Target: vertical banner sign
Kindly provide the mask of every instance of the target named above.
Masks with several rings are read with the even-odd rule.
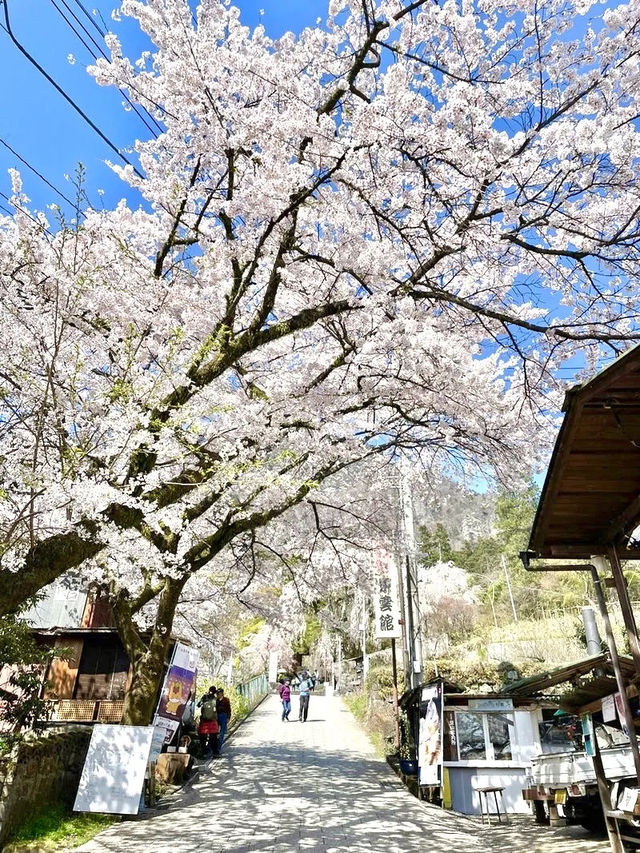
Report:
[[[170,743],[181,721],[187,705],[194,697],[195,686],[198,661],[198,651],[177,641],[175,645],[171,662],[166,675],[154,721],[154,727],[165,730],[164,743]]]
[[[419,769],[419,785],[437,786],[441,784],[442,748],[442,715],[443,694],[442,683],[423,687],[421,693],[419,728],[418,761]]]
[[[385,551],[378,551],[375,556],[374,573],[374,589],[373,598],[375,617],[375,624],[374,637],[379,638],[398,638],[402,636],[400,621],[400,612],[397,567],[391,555]]]

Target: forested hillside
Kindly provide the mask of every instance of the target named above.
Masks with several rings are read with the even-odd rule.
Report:
[[[456,676],[491,680],[494,674],[533,672],[570,661],[586,655],[580,609],[590,605],[597,609],[591,581],[588,575],[580,573],[537,573],[525,571],[518,554],[526,548],[538,500],[538,490],[533,486],[521,493],[500,493],[494,499],[472,495],[456,494],[460,502],[452,511],[419,527],[419,577],[422,626],[425,639],[425,672],[435,671],[435,662],[440,661],[438,669]],[[631,570],[626,573],[633,599],[640,598],[637,573]],[[480,535],[463,537],[465,506],[469,507],[468,529],[481,530]],[[487,525],[482,532],[478,507],[485,505]],[[613,607],[614,624],[617,615]]]

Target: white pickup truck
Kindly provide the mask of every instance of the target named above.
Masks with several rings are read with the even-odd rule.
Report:
[[[536,820],[544,822],[558,814],[567,818],[570,822],[579,823],[591,830],[604,829],[603,815],[592,758],[585,752],[573,748],[560,752],[546,753],[533,757],[528,787],[523,792],[524,798],[533,803]],[[621,732],[605,727],[598,727],[597,733],[605,775],[611,792],[612,807],[617,808],[622,793],[626,786],[637,786],[633,757],[630,747]],[[634,835],[637,829],[640,845],[640,822],[633,820],[628,825]]]

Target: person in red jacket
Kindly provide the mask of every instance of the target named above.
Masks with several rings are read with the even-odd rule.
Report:
[[[227,726],[231,716],[231,707],[229,698],[225,696],[223,688],[218,688],[216,705],[217,715],[217,721],[219,726],[218,745],[218,751],[221,751],[223,742],[227,731]]]
[[[219,754],[218,741],[219,725],[217,719],[217,695],[215,686],[211,686],[208,692],[198,701],[198,706],[201,710],[200,721],[197,729],[199,737],[202,757],[206,759]]]

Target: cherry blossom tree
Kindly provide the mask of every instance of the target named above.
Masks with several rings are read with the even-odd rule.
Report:
[[[76,569],[110,590],[116,622],[135,669],[125,719],[147,722],[179,600],[196,578],[233,562],[232,554],[300,503],[312,511],[320,485],[364,459],[404,453],[426,468],[506,478],[540,461],[562,365],[590,366],[637,340],[640,185],[638,180],[639,12],[636,2],[610,9],[591,26],[591,0],[523,0],[516,6],[496,0],[331,0],[327,24],[272,41],[261,27],[249,31],[233,6],[205,0],[193,12],[186,0],[125,0],[121,13],[135,17],[155,47],[133,63],[113,34],[107,38],[112,57],[91,70],[100,85],[116,85],[155,114],[166,130],[159,137],[134,143],[139,168],[113,166],[145,201],[139,208],[85,209],[75,222],[56,226],[30,207],[15,173],[12,216],[0,220],[0,317],[5,334],[1,368],[0,466],[2,470],[0,612],[7,612],[61,573]],[[148,613],[144,637],[135,615]]]

